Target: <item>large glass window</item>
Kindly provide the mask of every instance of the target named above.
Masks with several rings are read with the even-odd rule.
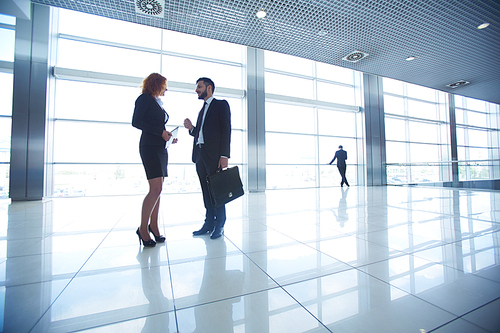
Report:
[[[65,76],[56,76],[54,97],[49,111],[48,128],[46,182],[46,196],[53,196],[134,194],[147,192],[148,185],[138,151],[140,131],[131,126],[134,104],[141,91],[139,87],[142,79],[153,72],[162,73],[170,81],[169,89],[163,98],[164,106],[170,117],[166,129],[180,126],[178,144],[169,147],[169,177],[165,180],[164,193],[199,191],[199,181],[191,161],[192,138],[182,126],[184,118],[191,118],[194,122],[202,105],[194,92],[195,80],[202,76],[212,77],[216,85],[215,96],[223,88],[243,89],[243,46],[105,18],[67,10],[60,9],[57,45],[56,66],[65,70]],[[231,165],[244,163],[243,149],[246,126],[242,94],[232,96],[230,92],[223,95],[231,106],[233,134],[232,139]],[[214,49],[208,58],[198,50],[207,48]]]
[[[383,82],[384,92],[384,99],[387,177],[388,184],[396,184],[416,182],[434,182],[450,180],[451,175],[448,171],[450,158],[449,139],[449,125],[446,98],[444,93],[431,89],[390,79],[384,78]]]
[[[469,180],[496,179],[500,176],[498,170],[500,170],[499,159],[499,130],[500,118],[498,105],[470,98],[455,96],[455,109],[457,128],[457,143],[459,166],[459,179],[462,181]]]
[[[11,124],[12,116],[13,82],[13,67],[15,39],[15,17],[0,14],[0,39],[1,43],[0,52],[0,198],[8,198],[9,192],[10,156],[11,146]]]
[[[358,143],[362,136],[357,131],[356,124],[361,116],[357,108],[359,88],[355,84],[355,76],[360,74],[351,70],[268,51],[265,51],[265,82],[266,102],[265,106],[266,146],[266,180],[268,189],[317,187],[339,185],[341,180],[336,167],[327,165],[332,159],[340,144],[348,153],[347,177],[351,184],[356,184],[358,177]]]

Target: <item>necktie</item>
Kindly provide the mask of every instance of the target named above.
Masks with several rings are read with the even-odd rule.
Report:
[[[198,144],[202,144],[204,143],[203,136],[203,131],[202,133],[204,121],[204,117],[206,102],[205,102],[199,113],[197,121],[197,128],[199,125],[196,142]]]

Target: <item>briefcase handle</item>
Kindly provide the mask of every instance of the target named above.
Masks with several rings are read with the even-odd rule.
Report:
[[[219,173],[225,169],[221,168],[218,168],[215,172],[215,173]],[[230,167],[228,167],[224,170],[226,170]]]

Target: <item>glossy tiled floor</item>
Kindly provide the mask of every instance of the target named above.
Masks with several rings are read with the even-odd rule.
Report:
[[[152,249],[142,249],[135,234],[143,197],[58,198],[35,202],[0,201],[0,304],[2,332],[246,332],[250,333],[333,332],[469,332],[500,332],[500,192],[414,187],[352,187],[348,189],[339,188],[273,191],[248,194],[227,206],[228,216],[224,238],[212,241],[207,237],[193,237],[190,233],[200,227],[203,213],[201,194],[162,195],[161,230],[167,237],[167,242]]]

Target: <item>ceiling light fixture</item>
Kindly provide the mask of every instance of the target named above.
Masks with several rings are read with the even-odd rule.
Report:
[[[321,29],[318,33],[319,36],[324,36],[328,34],[328,30],[326,29]]]
[[[466,85],[470,83],[470,82],[463,80],[459,80],[459,81],[446,85],[447,87],[454,88],[460,87]]]
[[[487,28],[490,24],[491,23],[486,22],[482,24],[477,27],[477,29],[483,29]]]
[[[261,19],[265,17],[266,16],[266,12],[265,11],[261,9],[262,10],[259,10],[256,14],[257,17]]]
[[[359,51],[354,51],[342,58],[342,60],[354,63],[357,62],[362,59],[366,58],[369,54]]]
[[[416,57],[414,56],[410,56],[406,58],[407,61],[411,61],[416,59]]]

